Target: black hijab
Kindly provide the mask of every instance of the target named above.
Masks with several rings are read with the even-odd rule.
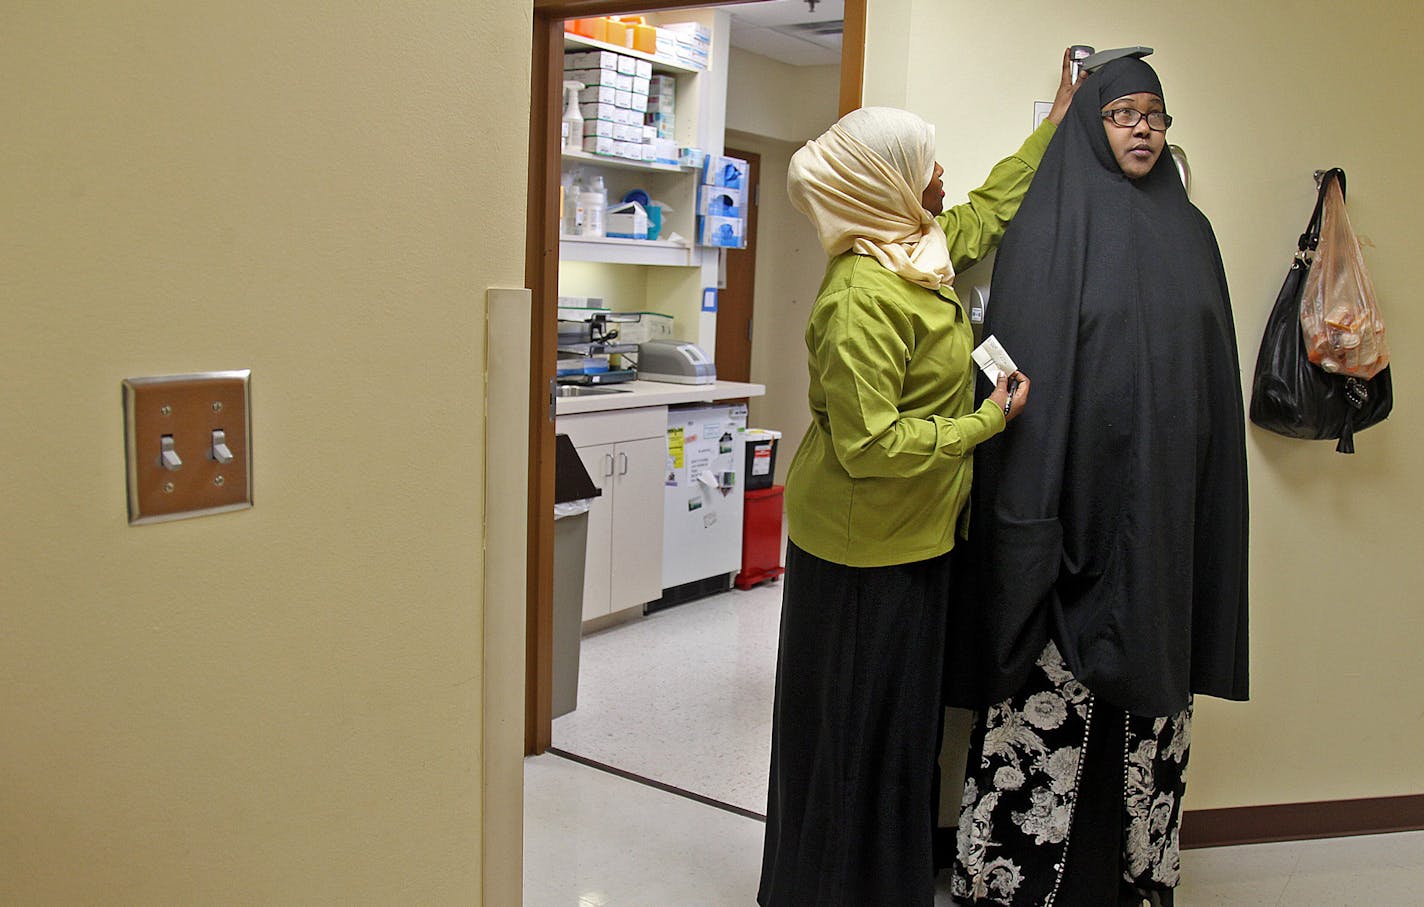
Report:
[[[1184,708],[1193,692],[1240,700],[1247,696],[1247,510],[1243,412],[1235,334],[1222,263],[1211,226],[1187,197],[1167,149],[1149,173],[1134,182],[1122,173],[1107,139],[1100,109],[1121,96],[1144,91],[1163,95],[1156,73],[1139,59],[1110,62],[1084,82],[1055,136],[998,253],[984,335],[994,334],[1033,383],[1029,405],[1005,432],[976,449],[969,541],[958,556],[964,582],[954,601],[946,691],[952,705],[984,706],[1016,694],[1049,638],[1056,642],[1075,676],[1105,701],[1136,714],[1166,716]]]

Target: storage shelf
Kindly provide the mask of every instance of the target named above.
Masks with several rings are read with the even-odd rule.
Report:
[[[691,245],[676,243],[666,240],[640,240],[616,238],[588,238],[562,236],[560,242],[560,260],[617,264],[683,267],[695,267],[701,264],[700,249]]]
[[[693,168],[650,162],[636,161],[631,159],[571,150],[562,150],[562,160],[626,170],[677,173],[693,172]]]
[[[656,55],[570,33],[565,31],[565,48],[577,48],[595,50],[605,50],[648,61],[652,64],[654,71],[672,74],[699,74],[708,70],[692,67],[668,57]]]

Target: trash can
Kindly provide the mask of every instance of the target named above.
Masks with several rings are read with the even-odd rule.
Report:
[[[744,512],[742,558],[742,568],[733,581],[737,588],[747,590],[761,583],[777,579],[786,572],[781,564],[783,496],[784,486],[774,485],[768,488],[748,490],[744,494]]]
[[[745,487],[747,491],[770,488],[773,484],[775,468],[777,444],[781,436],[779,431],[749,428],[742,433],[746,444],[745,462],[747,479]]]
[[[556,434],[554,557],[552,636],[552,718],[575,710],[577,697],[588,514],[593,500],[603,492],[592,481],[568,436]]]

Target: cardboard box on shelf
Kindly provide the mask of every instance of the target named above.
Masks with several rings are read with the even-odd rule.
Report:
[[[648,235],[647,215],[642,205],[635,201],[631,201],[609,206],[607,213],[606,234],[609,237],[647,240]]]
[[[749,165],[745,160],[723,155],[710,155],[706,156],[703,171],[703,184],[708,185],[735,188],[746,188],[749,178]]]
[[[729,248],[745,248],[744,228],[746,223],[740,218],[709,216],[698,217],[698,241],[700,245]]]
[[[580,109],[585,121],[593,119],[617,122],[616,108],[610,103],[590,102],[592,103],[580,103]]]
[[[611,155],[615,153],[615,143],[613,139],[595,135],[590,136],[585,136],[583,142],[583,150],[589,153]]]
[[[615,104],[616,90],[610,86],[595,86],[586,88],[579,93],[579,100],[581,104],[600,103]]]
[[[583,133],[584,137],[595,136],[605,138],[613,138],[615,126],[612,122],[607,120],[585,119],[583,122]]]
[[[571,65],[570,58],[574,58],[573,65],[577,68],[617,70],[617,61],[621,55],[605,50],[593,50],[580,53],[565,54],[565,65],[567,69]]]
[[[583,84],[585,88],[612,84],[617,75],[609,70],[597,69],[566,69],[563,76],[565,80],[577,81]]]
[[[732,187],[699,185],[697,214],[733,218],[741,218],[745,216],[744,203],[744,190]]]

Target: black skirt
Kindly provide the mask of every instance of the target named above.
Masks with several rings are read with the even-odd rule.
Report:
[[[936,770],[942,714],[940,689],[950,572],[948,555],[910,564],[871,568],[848,567],[822,560],[788,545],[776,686],[766,833],[758,902],[765,907],[790,905],[930,907],[934,898],[933,836],[937,803]]]

